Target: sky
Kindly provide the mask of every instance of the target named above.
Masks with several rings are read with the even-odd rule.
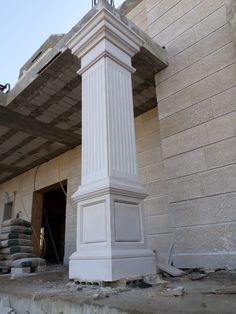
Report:
[[[20,68],[42,44],[51,34],[67,33],[91,8],[91,4],[92,0],[0,0],[0,84],[10,83],[13,88],[18,78]],[[115,0],[116,8],[124,1],[122,0]]]

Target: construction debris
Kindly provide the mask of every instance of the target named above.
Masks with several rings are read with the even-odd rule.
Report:
[[[175,267],[168,264],[164,264],[158,263],[157,265],[158,269],[165,273],[166,273],[173,277],[180,277],[185,275],[187,274],[183,271]]]
[[[198,274],[197,273],[195,274],[191,274],[189,275],[189,279],[193,281],[201,280],[207,277],[207,274],[200,274],[202,273]]]
[[[226,287],[218,289],[215,289],[210,291],[206,291],[204,292],[203,290],[202,294],[206,294],[211,295],[209,294],[222,295],[235,295],[236,293],[236,286],[234,287]]]
[[[173,288],[166,288],[160,287],[150,291],[149,293],[148,291],[148,297],[150,298],[154,298],[162,296],[163,297],[178,297],[183,296],[185,292],[184,287],[180,286],[179,287]]]

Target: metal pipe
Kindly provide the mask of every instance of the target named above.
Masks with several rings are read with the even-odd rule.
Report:
[[[101,0],[92,0],[92,7],[93,7],[98,4]],[[114,1],[115,0],[104,0],[107,2],[112,6],[114,7],[115,6]]]

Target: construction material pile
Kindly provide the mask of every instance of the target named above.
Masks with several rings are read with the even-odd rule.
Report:
[[[33,270],[39,266],[45,267],[45,261],[42,259],[37,257],[33,254],[32,239],[32,232],[31,223],[25,220],[18,218],[7,220],[2,223],[0,238],[0,269],[21,268],[29,268]]]

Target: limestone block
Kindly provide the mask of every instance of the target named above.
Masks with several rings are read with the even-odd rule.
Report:
[[[158,4],[163,0],[145,0],[147,11],[149,11],[153,9],[156,5],[160,5]]]
[[[185,177],[174,179],[168,181],[169,196],[171,202],[175,202],[185,200],[192,199],[205,196],[211,196],[223,193],[227,193],[235,191],[236,177],[236,166],[234,165],[225,167],[203,172],[199,174],[190,175]]]
[[[159,130],[155,130],[154,132],[147,135],[139,139],[141,140],[137,141],[139,142],[140,151],[145,151],[153,148],[160,144],[160,134]],[[156,119],[156,123],[158,124],[157,117]]]
[[[154,37],[160,33],[164,30],[175,21],[184,15],[182,4],[177,0],[170,0],[170,1],[163,3],[161,3],[152,10],[152,14],[148,13],[148,28],[150,37]],[[159,10],[162,5],[161,9],[163,13]],[[155,12],[160,12],[156,15]],[[173,8],[173,3],[177,4],[176,5],[175,4]],[[172,4],[172,9],[171,7]]]
[[[207,253],[212,252],[210,253],[225,252],[227,249],[227,245],[229,244],[227,234],[227,228],[225,224],[221,225],[214,225],[210,225],[198,226],[194,226],[190,228],[181,228],[175,229],[175,233],[174,236],[175,240],[174,253],[182,253],[180,254],[189,253]]]
[[[192,104],[191,98],[190,89],[187,88],[163,100],[160,100],[159,90],[157,86],[157,95],[159,112],[159,116],[160,120],[164,118],[181,110],[191,106]]]
[[[145,216],[150,216],[163,214],[167,214],[169,211],[169,203],[168,196],[160,196],[162,197],[157,197],[149,199],[144,200],[144,212]]]
[[[75,229],[76,227],[77,215],[72,215],[66,214],[66,228],[71,229]]]
[[[236,62],[236,51],[235,46],[232,44],[234,43],[230,43],[225,46],[211,55],[210,55],[202,60],[202,63],[204,71],[205,76],[207,76],[227,66]]]
[[[197,126],[174,135],[167,138],[162,141],[162,146],[163,154],[164,158],[170,157],[182,153],[204,146],[208,144],[208,140],[207,129],[206,125],[202,124],[202,125]]]
[[[171,204],[173,202],[177,202],[190,199],[201,197],[203,196],[203,191],[201,179],[199,174],[195,175],[192,175],[176,179],[171,179],[173,180],[168,181],[168,192]]]
[[[158,162],[159,161],[161,161],[161,150],[160,146],[158,146],[156,147],[151,149],[147,151],[140,153],[137,155],[138,163],[138,167],[144,167],[150,165],[151,165]]]
[[[196,225],[217,223],[224,222],[234,221],[236,218],[236,193],[229,193],[210,197],[204,197],[199,199],[189,200],[181,202],[175,203],[170,204],[170,208],[172,216],[174,226],[177,227],[191,226]]]
[[[223,6],[217,10],[195,26],[195,30],[198,41],[199,40],[204,37],[226,24],[226,16],[225,7]]]
[[[165,214],[161,215],[158,215],[149,217],[145,217],[145,224],[146,228],[145,230],[147,235],[157,234],[170,233],[172,232],[171,227],[170,219],[169,214]]]
[[[191,29],[188,29],[178,36],[166,44],[166,50],[168,58],[170,58],[174,56],[183,51],[191,46],[196,43],[197,40],[196,35],[193,28],[189,28]]]
[[[207,169],[207,168],[204,149],[199,149],[169,158],[165,160],[165,166],[167,174],[168,179],[187,175],[199,172],[201,172]]]
[[[209,99],[198,104],[192,106],[188,108],[174,114],[169,117],[165,118],[160,121],[161,137],[163,139],[172,135],[193,127],[203,123],[213,118],[212,107],[211,102]]]
[[[178,91],[182,90],[187,87],[202,79],[204,76],[204,72],[201,61],[197,61],[199,62],[193,64],[185,69],[179,72],[172,77],[165,81],[161,83],[157,86],[157,91],[158,99],[161,100],[166,98],[173,94],[177,93]]]
[[[225,139],[232,137],[236,135],[236,112],[232,112],[208,122],[207,125],[208,134],[209,138],[209,142],[212,143]]]
[[[138,171],[138,177],[141,183],[146,183],[147,181],[146,168],[139,168]]]
[[[143,186],[148,194],[150,196],[148,196],[149,198],[156,197],[165,196],[167,193],[167,185],[166,180],[158,180],[160,181],[156,181],[149,183],[143,185]]]
[[[200,2],[201,4],[202,0],[182,0],[182,4],[185,12],[187,12],[191,10],[195,7],[199,5]]]
[[[209,146],[205,148],[206,161],[207,165],[208,168],[212,168],[224,166],[231,164],[236,163],[236,137],[234,137]]]
[[[68,229],[67,227],[65,234],[65,242],[69,242],[71,243],[75,241],[76,239],[77,229]]]
[[[236,248],[236,224],[235,222],[227,225],[228,239],[228,249],[231,251],[235,252]]]
[[[146,176],[147,182],[151,182],[156,180],[163,179],[166,175],[164,166],[164,162],[162,161],[158,163],[147,167],[146,170]]]
[[[153,23],[161,17],[163,16],[165,17],[165,21],[163,18],[163,21],[164,23],[161,23],[161,20],[159,20],[159,24],[161,24],[167,23],[167,27],[169,23],[170,25],[170,21],[166,15],[167,11],[169,14],[169,10],[173,8],[179,10],[176,8],[179,8],[179,0],[171,0],[167,2],[160,1],[150,9],[150,0],[146,5],[146,6],[148,10],[147,19],[148,17],[148,23],[149,25]],[[170,18],[172,18],[172,15],[177,13],[172,12],[168,15],[170,15]]]
[[[148,235],[147,236],[147,241],[148,247],[154,250],[156,250],[157,254],[157,257],[159,257],[159,254],[163,252],[164,253],[168,252],[170,250],[172,243],[172,234],[170,233],[164,233],[166,234]]]
[[[223,6],[224,4],[224,0],[210,0],[206,1],[202,1],[198,7],[197,7],[201,20],[204,20],[206,18],[215,11],[219,8]]]
[[[232,112],[236,110],[236,87],[234,87],[218,95],[214,96],[211,100],[213,113],[214,117],[222,116],[223,115],[227,113]]]
[[[235,86],[236,74],[236,65],[235,63],[217,72],[195,84],[190,87],[190,91],[193,104],[203,101],[203,100],[211,97]]]
[[[227,19],[229,24],[231,28],[231,32],[234,44],[236,45],[236,1],[234,0],[225,0],[226,8]]]
[[[216,223],[216,215],[214,205],[214,201],[210,198],[203,198],[199,199],[191,200],[175,203],[170,204],[170,209],[173,221],[173,224],[176,228],[206,224]]]
[[[161,45],[165,45],[177,37],[196,24],[200,22],[200,18],[199,13],[195,10],[191,10],[186,14],[182,17],[177,20],[168,27],[162,32],[158,35],[154,37],[154,41],[155,40]]]
[[[235,191],[236,181],[236,165],[234,164],[235,165],[226,166],[222,168],[218,168],[210,171],[205,172],[201,174],[202,187],[204,196],[205,195],[213,195]]]

